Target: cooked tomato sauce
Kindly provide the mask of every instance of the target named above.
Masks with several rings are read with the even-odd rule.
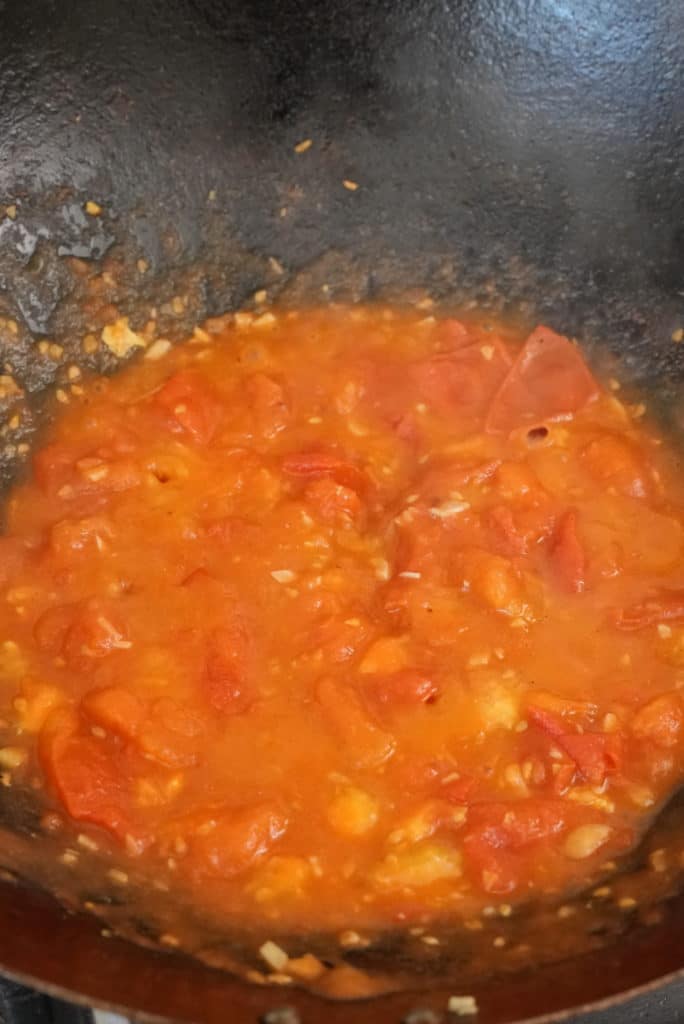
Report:
[[[576,345],[541,326],[524,340],[512,331],[400,310],[334,308],[307,312],[228,316],[160,358],[143,358],[114,378],[93,380],[53,421],[27,480],[12,491],[0,551],[1,701],[6,779],[38,785],[66,844],[97,847],[123,878],[130,864],[183,903],[205,908],[214,918],[312,928],[391,925],[449,915],[471,916],[489,905],[566,892],[636,842],[663,800],[684,777],[684,569],[682,562],[684,487],[676,453],[612,387],[597,384]]]

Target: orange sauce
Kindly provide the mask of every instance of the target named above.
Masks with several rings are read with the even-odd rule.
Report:
[[[67,836],[81,835],[106,850],[115,871],[132,863],[171,894],[230,921],[277,921],[301,929],[390,924],[477,913],[493,902],[513,903],[576,886],[592,870],[632,846],[684,773],[684,572],[682,564],[684,490],[676,452],[614,392],[597,384],[576,345],[542,327],[525,340],[513,332],[396,310],[332,309],[225,319],[212,335],[85,385],[83,396],[57,414],[34,458],[33,474],[11,492],[0,553],[0,712],[8,730],[0,761],[15,779],[37,779],[48,807],[63,817]]]

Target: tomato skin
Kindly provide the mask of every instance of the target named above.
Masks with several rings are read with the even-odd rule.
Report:
[[[586,558],[585,553],[577,533],[577,514],[575,510],[571,509],[564,514],[559,523],[552,544],[550,552],[551,565],[555,576],[560,586],[568,592],[578,594],[584,591],[586,583]]]
[[[199,445],[206,445],[213,439],[220,425],[223,415],[222,404],[214,395],[206,380],[199,374],[189,370],[181,370],[171,377],[153,397],[152,404],[166,415],[169,427],[172,431],[186,433]]]
[[[546,327],[542,326],[536,328],[528,338],[490,404],[486,422],[486,430],[491,433],[507,433],[526,424],[531,425],[572,415],[581,409],[598,394],[598,387],[579,351],[569,340]]]

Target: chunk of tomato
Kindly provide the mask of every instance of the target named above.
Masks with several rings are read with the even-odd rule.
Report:
[[[395,748],[395,740],[393,736],[375,724],[366,711],[357,693],[349,686],[330,678],[321,680],[317,687],[316,696],[325,718],[343,745],[353,763],[361,767],[379,766],[391,757]]]
[[[603,485],[610,485],[626,495],[637,498],[647,497],[652,488],[643,459],[633,445],[623,438],[607,433],[590,442],[582,452],[583,461],[592,477]]]
[[[206,813],[204,822],[193,828],[193,833],[188,836],[190,846],[189,859],[192,868],[198,876],[208,875],[219,878],[231,878],[245,871],[270,851],[287,830],[288,820],[283,810],[276,804],[264,803],[251,806]]]
[[[353,490],[329,478],[322,478],[314,481],[307,486],[304,495],[305,502],[315,510],[323,521],[330,523],[351,522],[359,518],[362,511],[362,505],[358,494]]]
[[[366,681],[365,689],[370,699],[387,710],[416,707],[421,705],[434,703],[439,698],[440,688],[433,675],[414,669],[407,668],[389,674],[372,676]]]
[[[560,586],[565,590],[571,593],[580,593],[584,591],[586,579],[586,557],[585,552],[577,532],[577,513],[571,508],[564,514],[559,523],[552,541],[550,551],[550,559],[553,572]]]
[[[581,409],[598,394],[598,387],[578,348],[567,339],[546,327],[541,326],[536,328],[528,338],[491,402],[485,428],[491,433],[507,433],[519,427],[570,416]]]
[[[247,379],[245,387],[250,400],[258,432],[265,438],[273,438],[286,427],[290,419],[290,415],[283,387],[270,377],[265,374],[257,373]]]
[[[132,645],[128,637],[127,628],[119,613],[107,604],[96,599],[91,599],[78,606],[64,639],[62,649],[65,658],[69,666],[78,671],[86,671],[93,666],[94,661],[104,658],[116,651],[129,649]]]
[[[510,365],[510,358],[504,345],[494,337],[488,344],[473,344],[456,348],[415,364],[413,373],[420,396],[438,411],[455,413],[465,409],[471,414],[484,409],[505,377]]]
[[[471,807],[470,818],[473,824],[479,826],[481,835],[493,848],[502,847],[514,850],[518,850],[556,835],[566,828],[568,810],[567,805],[561,800],[527,799],[523,801],[507,803],[502,802],[476,804]]]
[[[76,717],[60,712],[50,718],[44,727],[40,737],[40,759],[47,777],[71,818],[104,828],[121,841],[129,834],[141,840],[141,833],[131,815],[127,783],[115,761],[114,752],[108,752],[104,744],[92,736],[78,734]]]
[[[476,830],[469,833],[465,838],[463,847],[467,862],[476,874],[481,887],[485,892],[494,896],[502,896],[513,892],[519,885],[520,869],[516,856],[493,843],[487,831]]]
[[[81,700],[81,708],[84,714],[96,724],[110,732],[128,739],[135,738],[145,717],[145,707],[138,697],[123,686],[111,686],[89,691]]]
[[[173,431],[187,433],[197,444],[206,445],[211,441],[219,427],[222,417],[222,404],[214,394],[209,384],[201,374],[188,370],[181,370],[171,377],[154,396],[152,400],[154,406],[166,414],[169,428]]]
[[[94,598],[89,600],[47,609],[35,623],[34,634],[38,648],[50,654],[63,656],[70,667],[77,671],[85,671],[92,667],[94,662],[118,650],[124,650],[131,647],[126,626],[119,613],[108,604]]]
[[[243,713],[250,707],[256,696],[254,676],[255,650],[254,638],[246,621],[240,615],[234,615],[231,621],[213,631],[208,640],[206,658],[201,682],[202,690],[210,706],[222,714],[227,715]]]
[[[371,625],[366,616],[349,614],[332,616],[315,623],[311,631],[307,647],[312,648],[322,648],[325,658],[337,663],[348,661],[357,655],[363,648],[371,635]]]
[[[558,745],[570,757],[585,780],[592,785],[601,785],[607,776],[620,772],[623,759],[621,737],[617,734],[587,733],[567,733],[557,738]]]
[[[170,698],[163,697],[153,702],[145,719],[140,725],[136,737],[137,746],[145,757],[169,768],[191,767],[199,762],[204,726],[199,717],[187,708]]]
[[[310,451],[306,452],[295,453],[285,456],[282,463],[283,472],[287,475],[304,481],[325,478],[331,478],[343,486],[362,494],[368,490],[370,482],[366,473],[351,462],[335,452],[325,451]]]
[[[631,724],[632,733],[637,739],[652,741],[656,746],[666,749],[674,748],[680,742],[683,732],[684,709],[680,695],[676,693],[666,693],[652,700],[641,707],[637,712]]]

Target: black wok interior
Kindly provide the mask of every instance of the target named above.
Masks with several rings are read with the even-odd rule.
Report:
[[[163,336],[181,337],[190,324],[241,305],[260,287],[282,303],[391,298],[424,288],[439,301],[549,325],[582,339],[599,359],[614,359],[677,425],[684,372],[682,349],[671,338],[684,324],[684,73],[681,54],[684,7],[678,0],[275,0],[0,0],[0,215],[0,316],[17,320],[18,337],[0,332],[2,361],[38,410],[42,393],[59,378],[59,367],[37,356],[40,339],[59,340],[70,362],[107,371],[115,367],[107,353],[83,354],[79,340],[93,328],[70,257],[98,265],[117,260],[116,308],[140,326],[155,306]],[[0,964],[23,977],[170,1018],[205,1020],[252,1020],[283,1003],[282,994],[245,987],[205,967],[103,938],[94,922],[63,915],[41,896],[3,885]],[[584,963],[565,964],[482,989],[480,1023],[517,1020],[612,995],[684,967],[682,917],[675,908],[650,929]],[[352,1007],[328,1004],[322,1017],[313,997],[297,996],[305,1019],[398,1021],[416,1004],[410,993]],[[182,315],[166,310],[171,295],[190,296]],[[433,991],[419,1004],[444,1010],[445,992]],[[11,448],[0,459],[6,481],[17,468]],[[103,206],[97,218],[83,213],[87,199]],[[313,140],[306,154],[293,149],[304,138]]]

